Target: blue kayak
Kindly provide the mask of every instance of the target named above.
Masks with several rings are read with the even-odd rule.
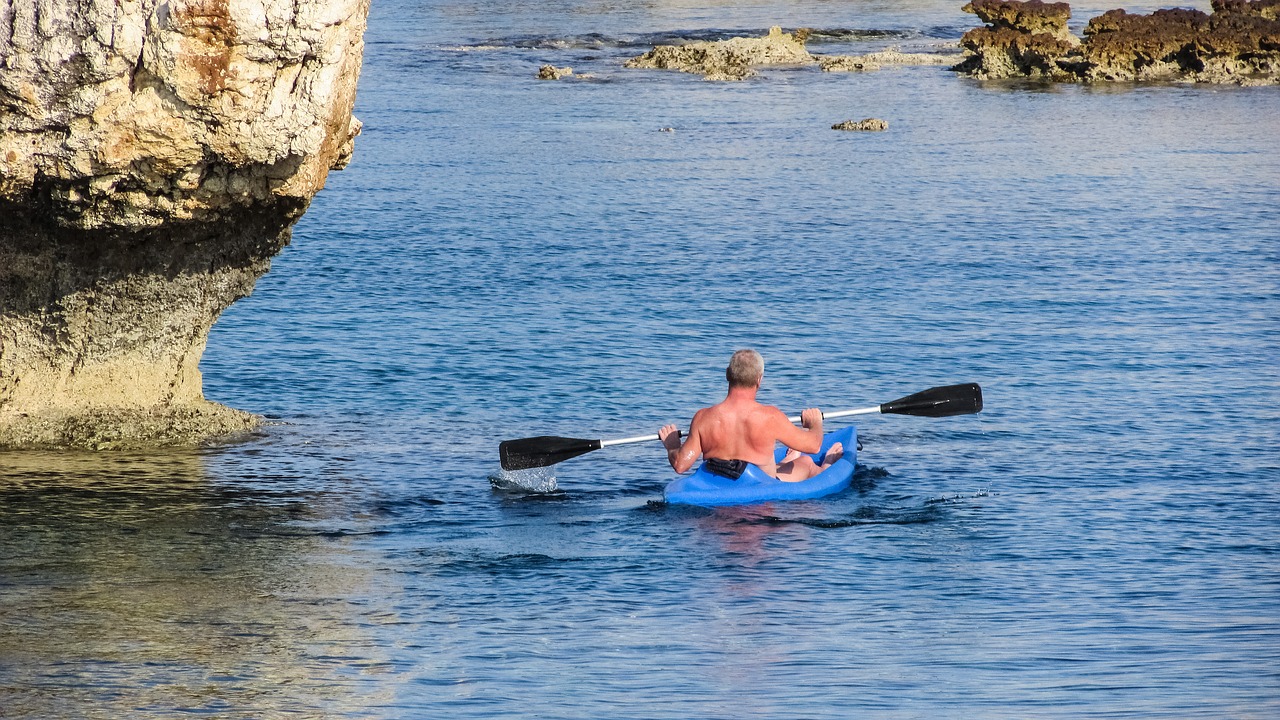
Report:
[[[824,435],[821,451],[809,457],[819,464],[829,448],[838,441],[843,445],[843,457],[817,476],[801,482],[784,482],[769,476],[756,465],[750,463],[739,478],[733,479],[712,473],[704,462],[693,474],[677,478],[667,485],[663,494],[668,503],[708,506],[738,505],[778,500],[794,500],[818,498],[841,491],[850,485],[856,464],[857,435],[853,426]],[[775,461],[785,456],[786,448],[776,450]]]

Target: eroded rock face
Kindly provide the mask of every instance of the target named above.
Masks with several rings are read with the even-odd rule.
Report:
[[[954,69],[978,78],[1030,77],[1061,81],[1179,80],[1216,83],[1267,84],[1280,82],[1280,0],[1214,0],[1211,15],[1195,10],[1179,9],[1159,10],[1149,15],[1135,15],[1115,9],[1089,21],[1083,43],[1065,30],[1070,11],[1065,3],[1017,2],[1013,0],[974,0],[964,7],[989,25],[966,32],[961,42],[969,56]]]
[[[972,0],[961,9],[976,15],[993,29],[1010,29],[1035,35],[1044,34],[1075,44],[1079,41],[1070,33],[1067,24],[1071,14],[1069,4],[1064,2],[1045,3],[1040,0],[1028,0],[1024,2],[1013,0]]]
[[[204,401],[198,365],[208,331],[222,310],[252,289],[331,170],[346,166],[360,125],[351,115],[369,0],[0,0],[0,445],[137,445],[184,442],[249,426],[254,418]]]
[[[1113,10],[1091,20],[1084,30],[1087,39],[1083,48],[1088,80],[1190,79],[1202,82],[1280,82],[1280,0],[1255,0],[1251,2],[1214,0],[1211,14],[1183,9],[1159,10],[1148,16],[1129,14],[1122,10]]]
[[[1071,76],[1057,62],[1073,51],[1080,43],[1068,30],[1067,23],[1071,15],[1068,3],[1044,3],[1039,0],[1020,2],[1016,0],[973,0],[961,9],[976,15],[988,25],[965,32],[961,43],[970,56],[955,68],[976,77],[993,78],[1022,76],[1057,80],[1070,80]]]

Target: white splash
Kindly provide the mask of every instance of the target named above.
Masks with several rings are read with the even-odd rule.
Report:
[[[489,475],[489,479],[493,488],[497,490],[523,492],[544,494],[556,492],[558,488],[557,481],[553,471],[548,468],[537,468],[515,471],[499,470]]]

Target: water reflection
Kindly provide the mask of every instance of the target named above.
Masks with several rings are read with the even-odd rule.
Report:
[[[738,566],[752,568],[768,561],[774,553],[769,546],[770,536],[777,534],[782,527],[768,521],[779,503],[766,503],[758,505],[722,507],[717,508],[697,522],[698,529],[716,542],[724,557],[732,558]],[[725,589],[733,595],[751,595],[751,589],[732,584]]]
[[[272,717],[289,711],[345,713],[375,700],[371,685],[362,691],[362,678],[392,669],[374,637],[379,627],[394,620],[367,599],[385,593],[376,571],[350,553],[344,541],[323,530],[323,520],[342,499],[277,483],[230,482],[212,475],[198,451],[149,456],[16,453],[0,454],[0,688],[6,717],[64,717],[69,710],[78,716],[129,717],[197,711],[228,717]]]

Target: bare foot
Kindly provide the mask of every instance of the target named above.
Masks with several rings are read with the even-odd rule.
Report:
[[[800,451],[792,449],[788,449],[788,451],[778,464],[782,464],[794,461],[799,458],[802,454]]]
[[[823,460],[821,467],[824,469],[830,466],[843,457],[843,447],[841,443],[835,442],[828,450]]]

